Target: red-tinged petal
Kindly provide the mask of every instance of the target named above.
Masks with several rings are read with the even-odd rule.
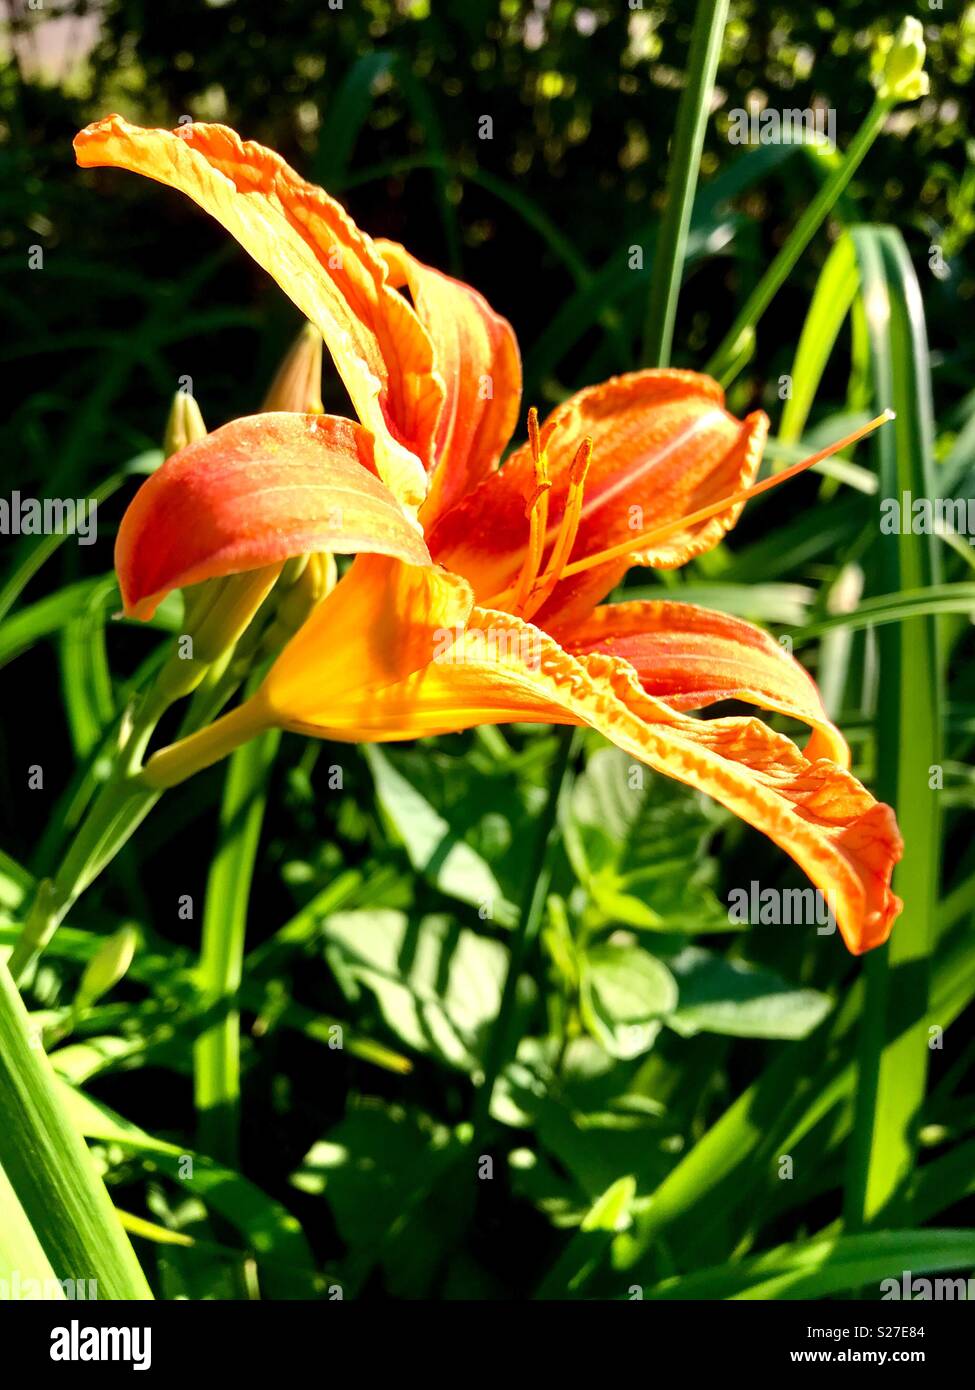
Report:
[[[77,162],[84,167],[111,166],[129,169],[183,192],[217,220],[247,250],[321,332],[360,419],[375,437],[378,473],[401,501],[417,506],[426,494],[426,469],[432,466],[435,431],[443,397],[443,384],[433,371],[433,349],[428,335],[406,299],[387,283],[386,265],[367,236],[326,192],[302,180],[279,155],[221,125],[189,123],[173,131],[141,129],[114,115],[88,126],[74,140]]]
[[[588,725],[649,767],[708,794],[784,848],[827,898],[848,948],[857,954],[884,942],[902,905],[890,889],[890,878],[903,849],[892,809],[875,801],[850,773],[824,758],[811,763],[792,742],[753,717],[696,720],[644,692],[629,663],[597,653],[578,661],[539,629],[510,616],[475,608],[465,629],[448,645],[430,623],[410,652],[413,666],[426,641],[430,660],[401,681],[361,686],[350,680],[340,694],[330,694],[329,679],[337,664],[332,647],[342,627],[336,616],[325,640],[314,641],[304,628],[283,657],[290,681],[273,669],[260,696],[273,722],[320,736],[355,741],[385,741],[446,733],[486,723],[538,722]],[[368,626],[365,609],[355,609],[356,629]],[[398,640],[395,625],[387,634],[393,647]]]
[[[633,667],[645,692],[682,711],[701,709],[723,700],[736,699],[809,723],[813,732],[804,754],[811,762],[823,756],[843,767],[849,767],[850,751],[841,733],[829,720],[816,685],[800,664],[766,633],[741,619],[688,604],[665,601],[637,601],[600,606],[578,624],[556,628],[554,635],[577,657],[600,652],[625,660]]]
[[[216,577],[263,567],[296,555],[314,552],[378,552],[416,564],[430,563],[421,534],[373,471],[372,437],[358,424],[331,416],[270,413],[237,419],[173,455],[143,484],[124,515],[117,539],[115,558],[126,613],[146,619],[169,591]]]
[[[425,526],[471,491],[474,485],[495,469],[515,427],[519,412],[522,381],[521,362],[516,337],[509,322],[493,311],[485,299],[471,287],[419,262],[397,243],[379,240],[376,245],[390,269],[391,283],[409,287],[415,309],[433,341],[436,367],[444,382],[447,393],[438,424],[435,443],[435,473],[421,516]]]
[[[621,376],[579,392],[554,411],[543,428],[550,478],[547,554],[551,554],[569,495],[570,467],[581,442],[588,436],[594,441],[579,529],[569,560],[574,563],[694,512],[749,485],[757,472],[769,423],[760,411],[740,421],[726,411],[722,389],[710,378],[682,370],[650,370]],[[480,602],[496,602],[515,580],[525,557],[529,530],[524,508],[535,487],[535,469],[529,448],[523,445],[501,468],[429,529],[428,542],[435,559],[469,579]],[[703,522],[689,525],[656,544],[559,582],[536,618],[542,626],[586,614],[618,581],[632,563],[672,569],[714,547],[739,518],[741,503]]]

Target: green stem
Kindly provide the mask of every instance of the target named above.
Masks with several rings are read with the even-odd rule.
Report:
[[[559,746],[552,766],[547,800],[538,822],[537,835],[527,878],[519,921],[513,933],[507,969],[498,1014],[490,1035],[484,1061],[484,1080],[476,1095],[473,1119],[473,1139],[476,1144],[488,1120],[494,1087],[502,1069],[510,1058],[512,1021],[517,1000],[518,980],[539,930],[550,881],[548,851],[555,832],[558,809],[576,740],[577,730],[570,725],[559,729]]]
[[[10,972],[19,984],[39,957],[78,898],[123,846],[159,797],[159,793],[138,783],[130,773],[125,773],[102,788],[54,878],[42,880],[22,932],[8,962]]]
[[[216,1159],[237,1167],[239,1154],[240,1016],[235,1005],[242,977],[248,902],[264,812],[268,774],[281,736],[275,729],[237,749],[229,763],[220,815],[220,838],[208,875],[202,934],[199,982],[204,1009],[216,1015],[216,1022],[198,1037],[194,1051],[195,1102],[199,1119],[199,1147]]]
[[[5,1172],[58,1280],[85,1281],[86,1294],[94,1280],[99,1299],[144,1300],[153,1296],[87,1147],[65,1112],[58,1081],[43,1050],[32,1042],[31,1023],[6,966],[0,961],[0,1165]]]
[[[248,741],[273,727],[273,716],[259,692],[208,726],[159,751],[151,757],[140,775],[140,781],[145,787],[160,790],[176,785],[195,773],[219,761]]]
[[[749,296],[729,331],[705,370],[727,387],[753,354],[756,326],[819,228],[841,196],[880,132],[887,116],[895,102],[877,97],[849,146],[841,163],[812,200],[777,255]]]
[[[200,733],[184,739],[150,760],[149,766],[169,775],[154,779],[143,774],[140,764],[152,735],[164,712],[187,692],[175,657],[160,670],[122,739],[112,775],[96,797],[55,877],[42,881],[22,933],[8,962],[11,973],[19,984],[33,966],[78,898],[118,853],[159,798],[163,790],[219,758],[267,726],[266,720],[259,726],[253,722],[256,702],[250,701]],[[209,716],[205,704],[197,712],[201,718]],[[192,684],[199,684],[198,670]],[[201,756],[206,748],[213,755]]]
[[[710,105],[730,0],[698,0],[689,54],[687,83],[680,101],[667,182],[667,203],[654,256],[651,289],[644,338],[643,365],[663,368],[669,364],[688,235]]]

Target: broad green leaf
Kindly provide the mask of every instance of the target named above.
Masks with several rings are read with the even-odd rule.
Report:
[[[672,1012],[677,1004],[678,992],[673,976],[662,962],[639,947],[605,943],[589,947],[581,959],[580,1009],[583,1023],[594,1038],[613,1056],[623,1059],[635,1057],[651,1047],[661,1027],[661,1019]]]
[[[630,1221],[630,1209],[636,1190],[636,1183],[631,1175],[622,1176],[600,1195],[583,1218],[578,1232],[569,1243],[556,1264],[550,1271],[534,1295],[538,1299],[557,1299],[572,1297],[601,1259],[614,1233],[627,1227]]]
[[[821,1022],[833,1005],[828,996],[815,990],[792,988],[776,973],[741,962],[728,960],[712,952],[690,946],[666,961],[677,982],[679,993],[679,1004],[666,1020],[667,1025],[688,1038],[702,1031],[741,1037],[796,1039],[806,1037]]]
[[[458,1237],[476,1195],[478,1157],[449,1130],[424,1114],[368,1097],[353,1096],[345,1117],[311,1148],[290,1181],[301,1191],[326,1197],[348,1252],[343,1265],[343,1279],[355,1293],[376,1264],[382,1267],[391,1296],[414,1298],[421,1296],[436,1273],[446,1250]]]
[[[413,867],[443,893],[484,911],[489,919],[511,926],[517,917],[517,909],[506,897],[489,865],[394,764],[389,756],[376,747],[368,747],[364,750],[374,777],[378,802],[389,825],[404,846]]]
[[[534,1131],[539,1154],[552,1156],[562,1177],[556,1185],[543,1180],[539,1194],[543,1211],[560,1224],[580,1221],[591,1204],[624,1173],[632,1174],[642,1198],[655,1190],[673,1165],[672,1140],[675,1126],[662,1105],[633,1089],[640,1062],[613,1058],[593,1039],[585,1035],[573,1039],[560,1059],[556,1040],[523,1037],[516,1057],[505,1070],[495,1091],[491,1114],[502,1124]],[[555,1195],[558,1199],[554,1213],[548,1200]]]
[[[644,930],[695,932],[737,930],[710,887],[714,866],[706,856],[706,848],[724,815],[681,785],[656,777],[617,749],[600,747],[590,756],[584,773],[577,779],[562,815],[566,849],[573,868],[593,899],[587,919],[594,925],[616,923]]]
[[[503,946],[470,930],[453,926],[446,917],[429,916],[416,921],[395,910],[377,910],[334,914],[323,924],[327,955],[345,989],[365,986],[375,997],[386,1024],[405,1045],[421,1053],[430,1053],[455,1068],[470,1072],[478,1070],[490,1027],[498,1013],[508,953]]]
[[[776,1169],[776,1155],[790,1152],[820,1119],[845,1102],[847,1107],[833,1130],[835,1143],[844,1143],[850,1127],[855,1076],[855,1039],[863,1001],[862,978],[849,989],[841,1004],[809,1039],[779,1053],[680,1159],[639,1214],[635,1237],[621,1236],[623,1246],[613,1257],[627,1269],[641,1264],[659,1238],[678,1241],[691,1259],[701,1245],[727,1249],[714,1235],[734,1211],[761,1212],[769,1182],[781,1188]],[[928,1024],[946,1029],[975,998],[975,944],[966,924],[957,928],[936,954]]]

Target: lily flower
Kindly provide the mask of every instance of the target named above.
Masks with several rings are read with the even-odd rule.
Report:
[[[892,808],[877,802],[849,771],[850,753],[807,672],[768,635],[745,621],[676,601],[602,603],[633,564],[673,569],[715,547],[736,522],[747,500],[860,437],[865,430],[759,484],[755,482],[769,425],[762,411],[737,420],[712,379],[681,369],[637,371],[579,391],[542,422],[529,411],[528,440],[500,465],[520,412],[521,362],[513,330],[475,290],[418,261],[397,244],[369,239],[327,193],[303,181],[279,156],[221,126],[190,123],[173,132],[139,129],[114,115],[82,131],[74,143],[80,164],[125,167],[185,192],[231,232],[321,332],[359,421],[319,414],[268,413],[236,420],[180,451],[141,486],[120,527],[115,560],[126,611],[146,619],[170,590],[315,552],[357,554],[353,564],[279,655],[256,693],[213,724],[152,756],[141,775],[153,787],[171,786],[270,726],[352,742],[410,739],[504,721],[588,725],[647,766],[711,796],[786,851],[830,901],[846,945],[857,954],[884,942],[902,905],[889,886],[902,846]],[[690,713],[733,698],[806,723],[812,731],[805,750],[755,717],[694,718]]]

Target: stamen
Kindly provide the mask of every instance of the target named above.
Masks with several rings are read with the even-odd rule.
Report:
[[[586,479],[592,456],[593,442],[591,437],[587,437],[579,447],[570,466],[568,491],[564,509],[549,562],[523,609],[522,615],[527,621],[542,607],[560,579],[575,542],[581,519]]]
[[[517,612],[519,606],[528,595],[536,580],[543,554],[548,523],[549,495],[551,484],[547,474],[547,462],[540,440],[537,409],[533,406],[528,413],[528,433],[535,473],[535,488],[526,504],[526,515],[529,519],[530,529],[528,549],[512,595],[513,611]]]
[[[527,423],[528,434],[532,457],[536,465],[541,455],[541,451],[539,439],[538,409],[533,406],[529,409]]]
[[[707,520],[731,507],[747,501],[787,481],[853,444],[877,428],[895,418],[894,412],[888,409],[862,427],[806,459],[787,468],[762,481],[680,518],[565,566],[558,578],[565,579],[625,556],[665,539],[689,526]]]

